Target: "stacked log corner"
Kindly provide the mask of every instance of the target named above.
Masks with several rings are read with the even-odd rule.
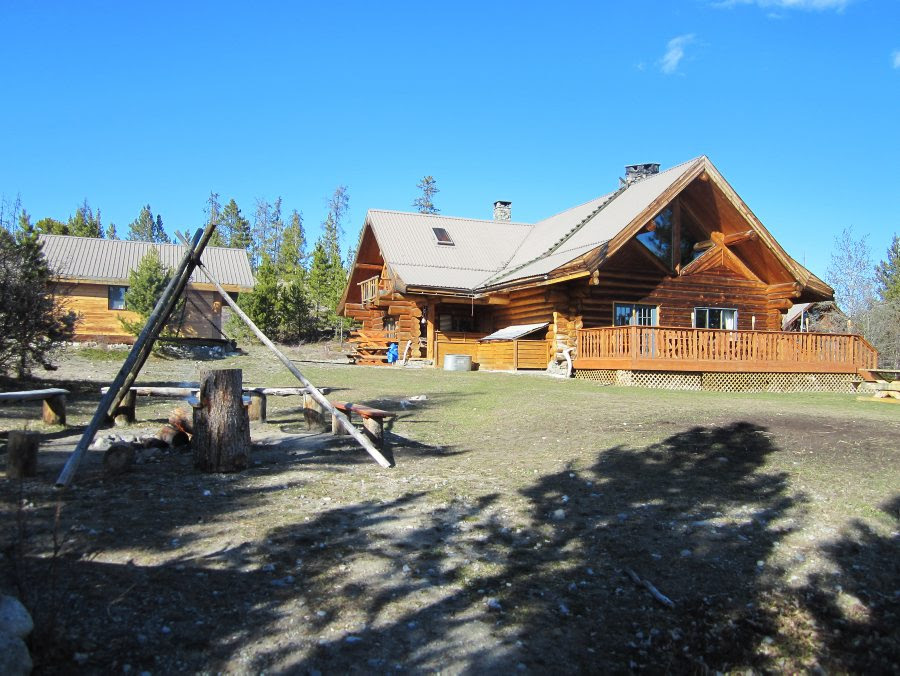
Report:
[[[39,435],[35,432],[19,430],[13,430],[8,433],[7,446],[7,453],[6,476],[10,479],[18,479],[35,477],[37,473],[37,459],[39,447]]]
[[[249,418],[242,397],[242,369],[222,369],[202,372],[199,395],[199,404],[194,408],[192,445],[194,465],[203,472],[227,472],[238,471],[247,467],[249,463],[251,447]]]

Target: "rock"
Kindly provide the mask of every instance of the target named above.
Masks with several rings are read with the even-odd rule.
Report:
[[[12,596],[4,595],[0,598],[0,633],[6,634],[24,639],[32,631],[34,626],[33,621],[27,610],[18,599]],[[5,673],[1,669],[0,673]]]
[[[566,511],[560,508],[555,510],[552,514],[552,518],[557,521],[563,521],[566,517]]]
[[[498,612],[502,610],[502,607],[499,601],[495,598],[488,598],[485,602],[488,609],[492,611]]]
[[[14,635],[4,633],[0,633],[0,674],[7,676],[27,676],[31,671],[33,667],[32,660],[27,647],[23,640],[19,637]]]

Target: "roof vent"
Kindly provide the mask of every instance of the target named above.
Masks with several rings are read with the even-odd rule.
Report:
[[[511,201],[495,201],[494,204],[493,219],[497,221],[511,221]]]
[[[659,163],[645,163],[643,164],[626,165],[625,170],[625,181],[626,185],[630,185],[651,176],[659,173]]]

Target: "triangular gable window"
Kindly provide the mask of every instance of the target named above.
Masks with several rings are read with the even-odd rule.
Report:
[[[441,245],[454,246],[454,243],[448,232],[445,228],[436,227],[432,228],[432,229],[437,241],[437,243]]]

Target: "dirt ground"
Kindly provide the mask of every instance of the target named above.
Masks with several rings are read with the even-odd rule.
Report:
[[[802,671],[896,673],[900,670],[900,558],[898,548],[900,406],[860,401],[848,395],[730,395],[616,388],[546,376],[362,367],[327,362],[337,353],[319,346],[290,353],[313,383],[332,388],[331,398],[361,402],[398,412],[388,436],[396,467],[384,471],[348,439],[307,431],[297,397],[269,399],[269,422],[253,426],[254,453],[251,469],[228,475],[202,474],[193,469],[189,452],[159,452],[118,478],[103,476],[100,451],[88,454],[71,489],[60,492],[51,486],[123,356],[68,352],[57,371],[35,374],[40,383],[70,388],[69,429],[41,427],[38,403],[0,409],[0,430],[29,426],[44,432],[38,478],[21,482],[2,479],[0,589],[22,596],[37,620],[31,646],[37,673],[287,672],[291,673],[482,672],[611,672]],[[139,382],[161,384],[196,382],[203,368],[241,367],[248,385],[294,385],[291,375],[259,347],[245,355],[210,361],[150,359]],[[157,429],[177,401],[141,398],[134,428],[102,430],[101,434],[133,435]],[[628,571],[672,600],[672,608],[656,600]]]

